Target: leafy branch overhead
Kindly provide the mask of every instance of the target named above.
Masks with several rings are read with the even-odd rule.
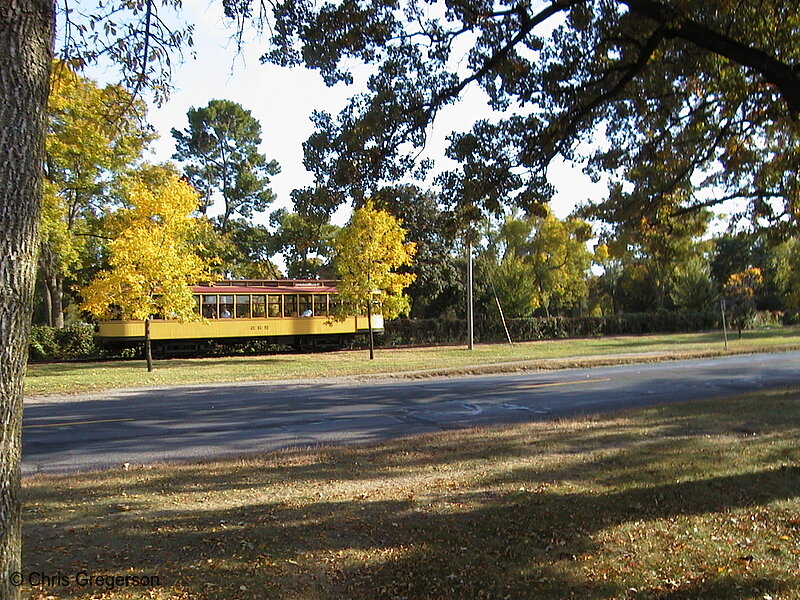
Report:
[[[453,0],[445,4],[418,0],[343,1],[324,3],[302,0],[275,4],[271,43],[262,60],[290,66],[303,64],[319,71],[329,85],[354,80],[348,67],[362,62],[375,65],[365,93],[355,95],[338,117],[321,111],[314,116],[317,129],[304,146],[306,165],[329,192],[365,198],[383,181],[391,180],[422,166],[416,159],[440,110],[455,102],[470,85],[482,87],[497,117],[476,123],[471,131],[452,133],[448,154],[461,165],[443,178],[454,207],[477,207],[493,213],[509,201],[531,212],[554,193],[545,176],[552,158],[584,159],[590,175],[612,174],[616,180],[631,182],[624,194],[610,199],[628,214],[654,216],[667,204],[671,215],[736,199],[748,203],[743,215],[781,230],[798,215],[800,188],[796,175],[800,105],[800,15],[793,0],[767,0],[757,3],[726,0],[551,0],[538,3],[478,0]]]
[[[113,65],[121,75],[121,84],[135,97],[147,91],[151,92],[159,105],[166,101],[170,93],[173,62],[182,57],[184,49],[193,47],[193,25],[177,22],[172,12],[179,13],[182,8],[182,0],[143,0],[105,1],[97,0],[93,2],[55,2],[54,7],[59,37],[55,50],[57,55],[79,69],[87,65],[101,63]]]

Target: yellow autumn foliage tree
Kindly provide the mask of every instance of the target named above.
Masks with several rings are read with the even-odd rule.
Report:
[[[197,209],[199,198],[194,189],[174,174],[166,172],[165,177],[154,186],[152,178],[129,177],[123,184],[123,193],[127,202],[126,208],[120,209],[113,217],[120,233],[108,244],[109,258],[109,269],[101,272],[82,292],[83,298],[82,308],[100,318],[118,318],[144,321],[148,370],[152,370],[149,334],[150,320],[154,314],[183,321],[201,319],[195,310],[190,285],[211,278],[210,265],[197,254],[199,248],[193,247],[191,242],[202,223],[191,214]]]
[[[410,308],[410,301],[404,291],[417,277],[411,273],[398,273],[397,269],[411,264],[417,248],[413,242],[404,243],[406,232],[399,221],[386,211],[376,210],[370,200],[364,207],[355,210],[348,225],[341,230],[335,239],[334,246],[336,266],[340,279],[338,286],[341,311],[341,316],[367,313],[368,317],[376,310],[389,320],[407,312]],[[370,343],[370,359],[374,358],[374,347],[371,318],[369,318]]]
[[[86,248],[88,238],[99,237],[96,229],[102,209],[108,203],[108,188],[115,177],[138,159],[147,143],[154,138],[152,130],[144,122],[145,105],[119,86],[109,85],[102,87],[90,79],[80,76],[65,63],[54,60],[47,114],[47,135],[45,141],[44,180],[40,226],[39,271],[43,285],[48,325],[63,327],[63,288],[65,278],[75,277],[81,270],[81,261],[91,253]]]
[[[756,312],[756,305],[755,300],[757,289],[762,285],[764,281],[761,269],[756,267],[751,267],[737,273],[733,273],[723,287],[723,295],[731,314],[731,321],[738,330],[739,338],[742,338],[742,329],[748,326]]]

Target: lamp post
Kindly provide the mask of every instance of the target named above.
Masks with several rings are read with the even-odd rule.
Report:
[[[468,350],[474,350],[474,317],[473,306],[474,302],[473,295],[473,249],[471,237],[467,242],[467,318],[468,340]]]

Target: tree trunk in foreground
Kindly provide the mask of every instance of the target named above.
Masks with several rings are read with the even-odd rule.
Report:
[[[28,353],[28,340],[34,291],[38,220],[41,195],[44,131],[52,49],[54,9],[53,0],[4,0],[0,9],[0,600],[20,598],[17,575],[21,570],[20,464],[23,377]]]

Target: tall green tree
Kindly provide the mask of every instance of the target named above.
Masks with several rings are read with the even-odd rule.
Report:
[[[553,309],[568,309],[583,302],[588,294],[587,282],[593,254],[586,247],[592,233],[590,225],[582,220],[571,218],[560,220],[551,214],[541,217],[508,217],[490,237],[488,252],[485,256],[496,256],[497,264],[489,276],[506,315],[512,317],[527,317],[540,308],[548,317]]]
[[[385,211],[375,209],[370,200],[364,206],[355,210],[348,224],[338,234],[335,241],[336,265],[340,280],[338,286],[339,303],[343,316],[349,314],[366,314],[369,328],[370,360],[374,359],[374,346],[372,316],[376,311],[388,320],[410,310],[409,297],[403,292],[414,280],[414,274],[397,272],[401,267],[410,265],[415,253],[414,242],[405,242],[405,231],[398,220]]]
[[[479,274],[488,279],[488,287],[485,281],[483,293],[478,295],[479,305],[483,307],[483,314],[490,313],[497,302],[502,309],[504,317],[511,318],[524,318],[533,316],[534,312],[538,307],[539,288],[533,276],[531,265],[514,253],[507,253],[497,263],[492,263],[488,256],[482,254],[477,261],[481,267],[477,270]]]
[[[754,236],[746,234],[733,235],[729,233],[713,237],[713,248],[710,265],[713,278],[721,289],[732,274],[743,271],[752,266],[761,267],[764,254]]]
[[[283,254],[287,270],[287,276],[291,278],[312,279],[329,279],[335,277],[335,268],[333,264],[335,239],[339,231],[338,227],[320,219],[310,218],[298,213],[290,212],[285,209],[279,209],[270,215],[270,224],[276,228],[270,242],[270,247],[273,254]]]
[[[759,269],[764,280],[756,289],[755,304],[761,310],[780,310],[785,307],[782,303],[785,298],[782,291],[780,269],[783,261],[775,260],[780,256],[785,245],[778,242],[774,236],[760,235],[746,231],[735,234],[726,233],[712,239],[713,250],[711,254],[711,272],[719,290],[721,290],[733,274],[742,272],[752,267]]]
[[[673,216],[673,210],[680,202],[673,197],[669,205],[663,206],[657,215],[650,217],[640,215],[636,218],[627,218],[627,210],[607,201],[600,206],[584,206],[577,213],[605,224],[601,237],[607,245],[611,261],[617,263],[618,269],[611,269],[617,279],[615,304],[623,311],[646,312],[670,308],[670,287],[676,267],[702,251],[699,245],[712,216],[706,208],[677,216]],[[625,195],[620,186],[615,186],[611,196],[620,198]]]
[[[786,308],[796,311],[800,310],[800,239],[792,238],[775,248],[771,260],[772,270],[775,274],[776,285]]]
[[[274,261],[274,236],[265,226],[252,223],[244,219],[232,219],[228,224],[228,231],[224,234],[217,234],[227,245],[228,251],[217,253],[221,260],[220,268],[228,275],[236,278],[253,279],[278,279],[282,277],[282,273]]]
[[[406,289],[411,302],[410,317],[415,318],[437,318],[461,309],[463,302],[463,287],[461,272],[456,261],[458,251],[455,241],[458,237],[456,221],[451,213],[442,209],[440,202],[440,195],[432,191],[425,191],[414,185],[405,184],[381,187],[372,198],[375,207],[384,210],[402,222],[403,227],[406,231],[406,239],[415,244],[416,250],[413,264],[402,269],[415,275],[415,281]]]
[[[187,114],[189,124],[186,130],[171,129],[176,143],[176,152],[173,157],[186,163],[185,172],[189,180],[201,193],[202,201],[200,209],[204,214],[214,201],[214,194],[219,192],[224,204],[223,212],[219,218],[219,229],[227,233],[229,221],[235,216],[250,218],[255,212],[264,212],[275,197],[269,186],[270,177],[281,171],[275,160],[268,161],[259,150],[261,142],[261,125],[250,112],[237,103],[229,100],[211,100],[205,108],[190,108]]]
[[[703,311],[713,307],[718,297],[718,292],[711,276],[711,271],[708,259],[705,255],[699,253],[685,261],[676,265],[671,277],[670,288],[670,297],[674,306],[680,310]]]
[[[145,107],[143,101],[133,98],[125,89],[115,85],[100,87],[92,81],[79,75],[62,61],[54,64],[48,108],[48,130],[45,145],[45,178],[39,257],[39,269],[45,292],[44,296],[48,325],[63,328],[64,321],[63,310],[64,280],[78,268],[88,237],[97,234],[98,219],[110,199],[108,191],[114,177],[140,158],[144,147],[155,136],[144,121]]]

